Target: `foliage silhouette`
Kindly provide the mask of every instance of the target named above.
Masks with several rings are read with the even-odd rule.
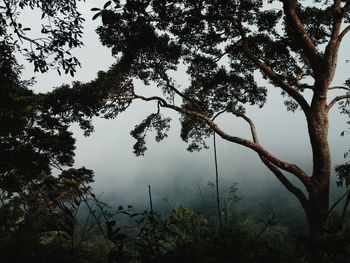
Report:
[[[115,254],[110,257],[110,262],[224,262],[296,262],[301,255],[293,254],[293,246],[288,242],[280,242],[280,230],[269,221],[260,224],[242,214],[230,214],[224,226],[224,239],[216,223],[211,222],[205,217],[195,212],[191,209],[179,207],[174,209],[170,214],[165,217],[153,212],[145,211],[137,214],[133,211],[119,210],[117,214],[124,214],[134,219],[136,224],[134,229],[131,231],[117,223],[119,220],[112,221],[111,229],[115,229],[115,233],[119,233],[120,238],[113,238],[112,241],[119,245],[115,245],[120,249],[115,249]],[[120,235],[121,231],[126,234]],[[122,242],[123,246],[119,244]]]
[[[75,225],[75,213],[81,197],[89,193],[89,185],[93,180],[93,172],[83,167],[78,169],[69,168],[73,165],[75,141],[68,129],[69,125],[61,122],[60,118],[52,116],[50,112],[45,111],[43,106],[45,98],[45,94],[36,94],[28,88],[32,81],[24,81],[20,80],[21,68],[17,63],[13,54],[14,47],[9,46],[5,41],[0,41],[0,80],[2,84],[0,92],[0,231],[0,258],[1,262],[47,262],[47,257],[53,258],[51,262],[58,262],[53,255],[60,252],[63,258],[69,258],[70,243],[73,238]],[[54,177],[53,170],[59,169],[59,173]],[[67,168],[62,170],[61,166]]]

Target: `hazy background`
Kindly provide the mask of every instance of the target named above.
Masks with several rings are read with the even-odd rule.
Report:
[[[95,180],[94,189],[97,194],[102,193],[105,200],[117,204],[131,204],[148,205],[147,185],[151,185],[155,203],[161,206],[165,197],[172,206],[185,205],[200,198],[200,191],[207,192],[214,191],[206,185],[215,179],[213,149],[192,153],[186,151],[186,144],[180,140],[179,115],[164,109],[163,114],[173,117],[171,130],[167,139],[161,143],[155,143],[153,134],[149,133],[146,156],[136,158],[132,152],[134,141],[128,133],[150,113],[156,111],[155,103],[135,103],[115,120],[94,119],[95,131],[90,137],[85,137],[77,125],[71,127],[77,140],[76,159],[75,167],[84,166],[95,171]],[[238,183],[239,195],[244,198],[240,204],[243,208],[258,207],[261,211],[278,206],[281,200],[286,200],[292,207],[298,207],[293,197],[282,187],[277,179],[263,166],[255,153],[243,147],[217,139],[219,169],[222,193],[226,192],[232,183]],[[267,103],[263,109],[248,108],[247,114],[255,121],[261,144],[283,160],[296,163],[309,172],[312,164],[305,120],[301,112],[292,113],[286,111],[280,91],[271,87]],[[99,7],[103,4],[99,1],[89,1],[81,6],[86,19],[84,38],[85,46],[74,53],[82,63],[82,68],[78,70],[74,78],[67,76],[59,76],[55,71],[35,75],[37,82],[33,89],[37,92],[46,92],[64,83],[70,83],[74,80],[86,82],[95,78],[97,71],[107,69],[116,60],[111,55],[110,51],[101,45],[95,32],[95,28],[100,21],[92,21],[93,12],[89,11],[93,7]],[[345,116],[340,116],[335,106],[330,115],[330,143],[334,165],[343,162],[343,154],[349,147],[349,136],[340,137],[341,131],[347,128]],[[250,138],[249,127],[242,121],[233,117],[224,118],[217,120],[229,133]],[[334,85],[342,85],[349,71],[349,65],[344,61],[350,57],[350,52],[346,47],[350,46],[349,36],[344,42],[339,57],[339,64]],[[185,87],[189,80],[183,69],[173,74],[181,85]],[[29,15],[23,19],[34,27],[40,24],[40,16]],[[33,76],[33,66],[25,63],[24,79]],[[284,213],[288,213],[287,205],[279,208]],[[137,82],[138,91],[144,88],[141,82]],[[212,137],[207,144],[212,147]]]

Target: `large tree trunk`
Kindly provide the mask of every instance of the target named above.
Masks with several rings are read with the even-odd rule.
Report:
[[[306,211],[310,234],[311,242],[311,253],[315,262],[328,262],[320,246],[326,239],[326,226],[329,208],[329,198],[331,169],[331,163],[330,152],[328,142],[328,111],[326,99],[326,94],[315,94],[315,95],[312,101],[310,111],[307,117],[309,133],[313,156],[313,173],[311,178],[312,186],[309,190],[309,199]]]

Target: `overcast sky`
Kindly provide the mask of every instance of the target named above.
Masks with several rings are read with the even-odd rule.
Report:
[[[179,134],[180,129],[177,114],[164,110],[164,114],[173,117],[172,127],[169,138],[161,143],[154,143],[154,137],[151,133],[148,138],[148,150],[144,157],[135,157],[132,152],[132,146],[134,142],[129,133],[147,114],[156,110],[156,105],[147,103],[135,103],[129,110],[113,120],[94,119],[95,131],[90,137],[84,137],[82,132],[75,124],[71,127],[77,140],[76,161],[75,167],[85,166],[95,171],[95,188],[97,192],[126,191],[132,195],[139,191],[146,192],[148,183],[152,185],[154,189],[160,193],[165,193],[164,187],[186,184],[186,178],[191,178],[194,184],[205,184],[210,180],[214,181],[214,162],[212,148],[205,151],[192,153],[186,152],[186,144],[181,141]],[[279,91],[272,88],[266,105],[263,109],[253,108],[248,110],[248,115],[255,121],[260,139],[262,145],[281,158],[289,162],[295,162],[308,171],[311,167],[310,148],[307,136],[306,123],[301,112],[291,113],[286,111]],[[101,5],[101,1],[88,1],[82,6],[86,19],[84,37],[85,46],[74,52],[82,64],[82,69],[78,69],[74,78],[67,76],[60,76],[54,71],[48,73],[36,75],[37,83],[34,88],[37,92],[47,91],[64,83],[70,83],[74,80],[86,82],[95,78],[97,71],[107,69],[115,60],[108,49],[101,45],[95,32],[96,22],[91,20],[93,12],[88,11],[93,7]],[[256,191],[264,191],[265,187],[272,184],[278,187],[279,183],[261,164],[256,154],[250,150],[218,139],[218,155],[220,175],[230,182],[239,182],[240,188],[248,189],[253,186],[258,186]],[[346,128],[346,117],[338,115],[336,106],[332,111],[330,118],[330,142],[334,163],[342,162],[343,154],[348,148],[349,144],[349,137],[340,137],[340,132]],[[349,36],[344,42],[339,57],[339,65],[334,84],[343,84],[348,73],[350,64],[346,64],[345,60],[350,58],[349,46],[350,46]],[[231,134],[244,136],[250,138],[248,127],[244,122],[230,118],[224,118],[217,121]],[[185,86],[188,81],[185,71],[181,70],[174,75],[181,85]],[[23,78],[28,78],[33,75],[32,65],[27,65]],[[27,16],[25,20],[32,21],[33,16]],[[212,146],[212,139],[208,144]]]

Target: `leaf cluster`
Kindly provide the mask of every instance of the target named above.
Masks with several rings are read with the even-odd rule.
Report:
[[[28,61],[34,64],[34,71],[46,72],[50,68],[55,68],[59,73],[62,68],[66,74],[69,73],[73,76],[80,63],[77,58],[70,53],[71,49],[84,45],[81,40],[83,31],[83,25],[84,19],[77,9],[77,1],[50,0],[42,1],[35,0],[27,1],[23,0],[19,1],[4,0],[0,5],[0,37],[5,40],[6,45],[10,46],[24,55]],[[41,20],[42,22],[39,37],[31,33],[31,28],[21,22],[21,17],[24,12],[29,12],[33,10],[38,10],[41,14]]]

